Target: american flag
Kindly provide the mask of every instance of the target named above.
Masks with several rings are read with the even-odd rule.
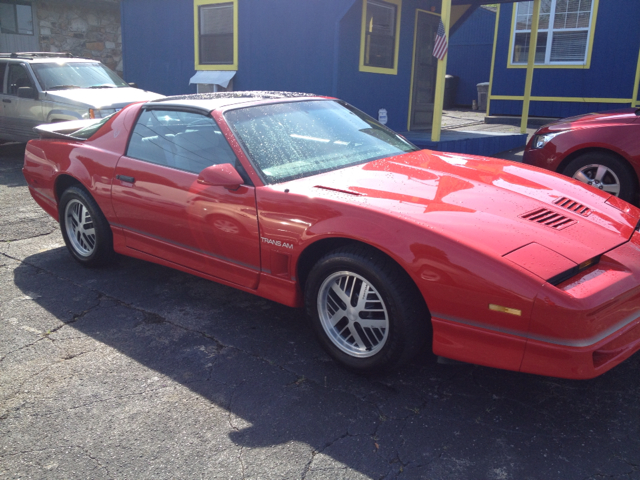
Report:
[[[439,60],[443,60],[448,50],[448,44],[446,36],[443,22],[440,20],[437,32],[435,39],[435,43],[433,51],[433,56],[439,59]]]

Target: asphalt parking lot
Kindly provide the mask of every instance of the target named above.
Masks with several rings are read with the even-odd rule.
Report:
[[[95,270],[81,268],[67,253],[56,223],[32,201],[21,173],[23,145],[0,145],[0,479],[471,479],[640,479],[640,354],[600,377],[589,381],[571,381],[496,370],[477,366],[434,364],[427,353],[400,371],[368,377],[356,376],[335,365],[317,344],[300,311],[166,268],[122,256],[112,267]]]

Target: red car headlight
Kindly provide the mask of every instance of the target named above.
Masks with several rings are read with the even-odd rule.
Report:
[[[561,131],[559,132],[549,133],[545,134],[537,135],[539,134],[534,135],[531,144],[531,149],[540,149],[544,147],[549,141],[558,135],[566,132]]]

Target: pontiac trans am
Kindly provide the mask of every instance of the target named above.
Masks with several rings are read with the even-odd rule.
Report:
[[[118,253],[168,266],[294,307],[303,307],[324,350],[352,371],[371,372],[396,367],[429,347],[436,356],[521,372],[578,379],[596,377],[620,363],[640,349],[640,210],[611,194],[535,167],[489,158],[421,150],[355,108],[333,98],[273,92],[240,92],[176,97],[132,105],[105,119],[38,126],[39,139],[28,142],[23,170],[34,200],[59,222],[69,253],[88,268],[108,263]]]

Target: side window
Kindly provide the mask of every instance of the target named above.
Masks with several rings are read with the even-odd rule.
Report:
[[[138,120],[129,143],[127,153],[129,157],[194,173],[198,173],[208,166],[227,163],[236,164],[236,157],[213,118],[196,113],[154,109],[143,111]]]
[[[11,95],[18,96],[18,89],[21,87],[30,87],[35,88],[32,82],[29,74],[26,69],[23,65],[15,64],[9,64],[8,75],[7,93]]]

